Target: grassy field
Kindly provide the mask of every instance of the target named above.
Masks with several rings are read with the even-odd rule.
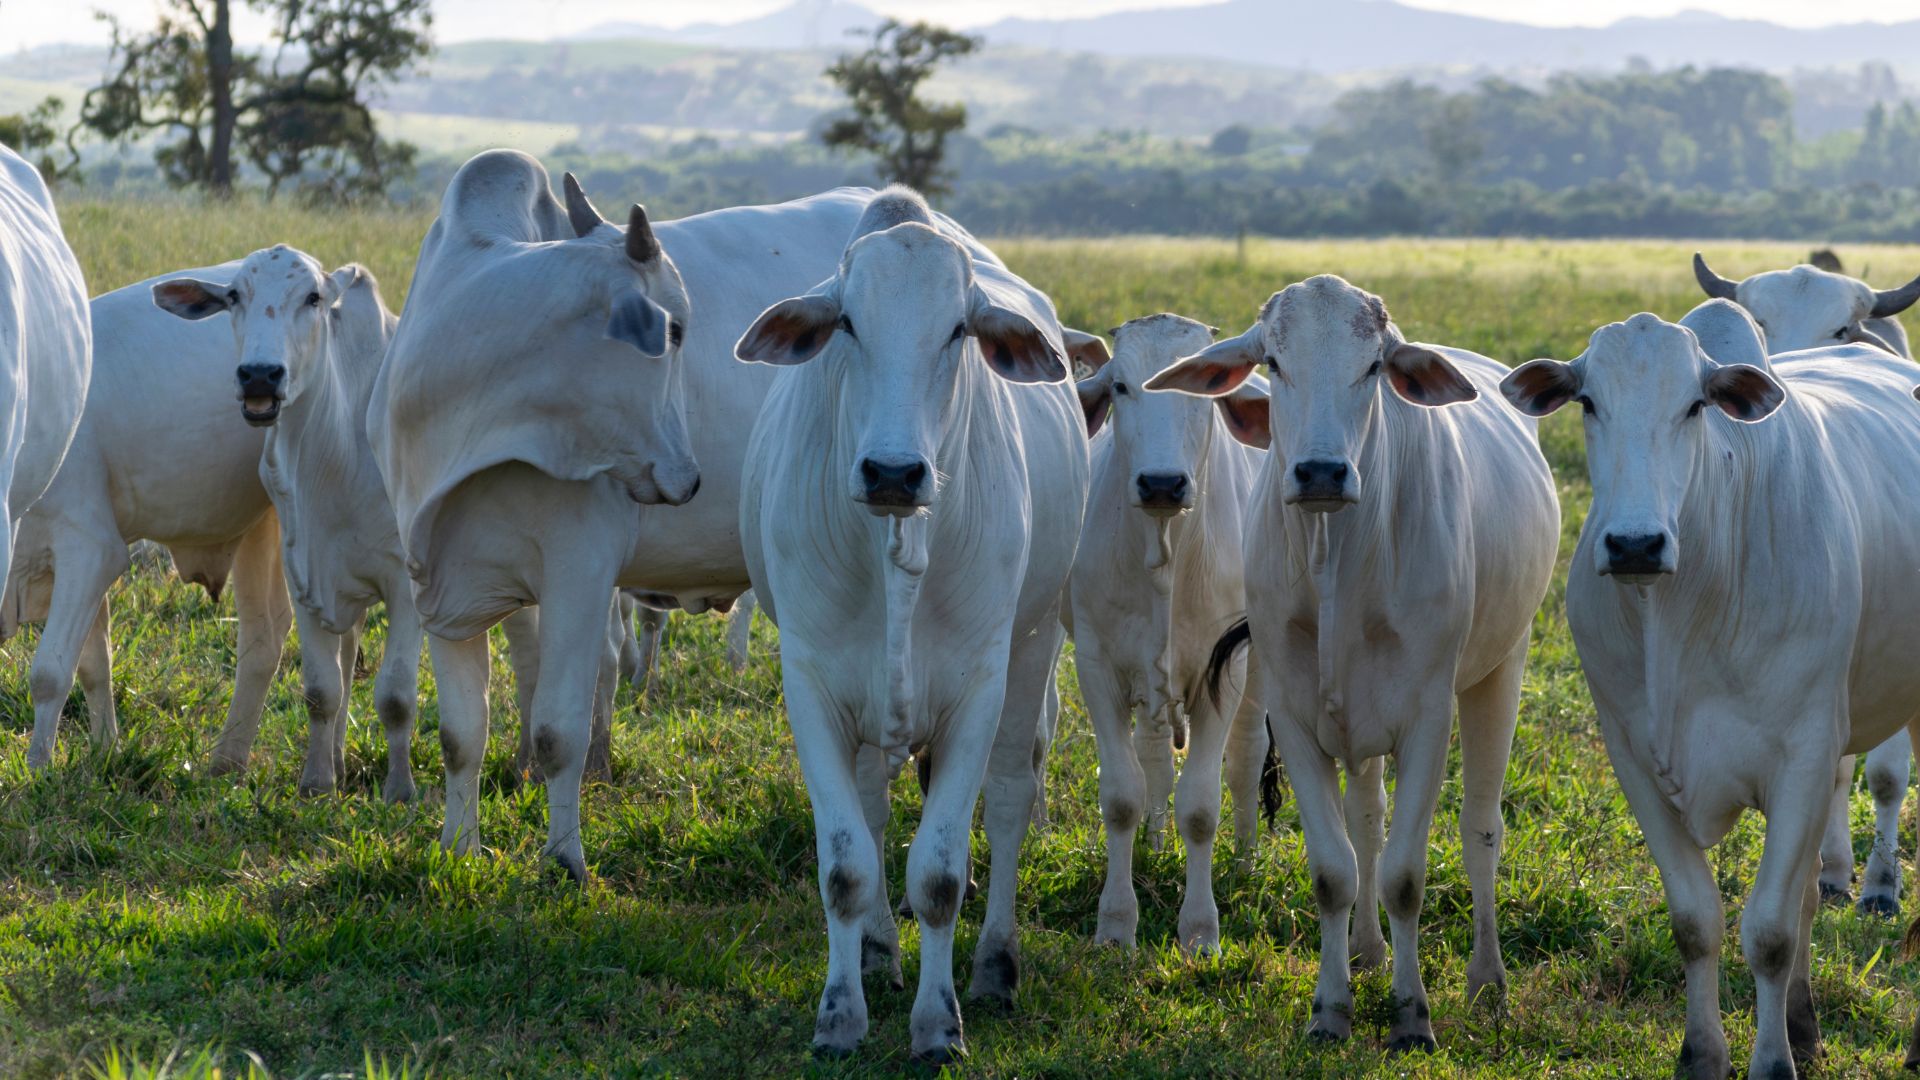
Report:
[[[110,754],[87,751],[77,696],[52,770],[32,778],[23,764],[32,715],[24,681],[33,633],[9,643],[0,700],[0,1075],[134,1075],[179,1051],[179,1074],[360,1075],[390,1070],[447,1076],[888,1075],[907,1070],[909,994],[869,983],[873,1033],[849,1061],[812,1062],[807,1050],[826,958],[808,806],[781,713],[777,637],[763,620],[749,670],[736,675],[722,663],[718,620],[681,619],[650,695],[622,688],[614,742],[614,784],[589,787],[585,842],[594,878],[584,889],[559,882],[538,863],[545,799],[511,783],[512,699],[501,663],[481,825],[493,850],[458,863],[439,856],[436,714],[429,686],[414,757],[425,797],[412,807],[378,801],[383,754],[365,681],[357,688],[344,795],[307,801],[293,795],[306,726],[289,646],[250,774],[239,784],[202,775],[229,689],[233,629],[228,609],[144,566],[114,593],[116,668],[124,743]],[[1503,944],[1513,981],[1504,1013],[1469,1012],[1463,1001],[1469,896],[1456,833],[1458,772],[1445,790],[1434,846],[1422,949],[1440,1052],[1391,1060],[1380,1049],[1391,1001],[1383,975],[1360,979],[1354,1040],[1330,1051],[1303,1042],[1318,936],[1301,840],[1289,805],[1244,876],[1226,858],[1218,872],[1225,952],[1190,961],[1170,942],[1182,875],[1178,844],[1137,859],[1142,948],[1132,954],[1090,945],[1102,875],[1094,748],[1069,662],[1060,674],[1067,707],[1048,785],[1054,824],[1027,845],[1020,891],[1026,978],[1013,1011],[969,1010],[970,1073],[1001,1076],[1667,1076],[1681,1039],[1681,965],[1669,936],[1658,878],[1608,768],[1555,587],[1540,614],[1507,796],[1508,842],[1501,881]],[[1674,318],[1696,301],[1682,245],[1539,242],[1220,243],[1144,240],[1002,242],[1008,262],[1057,298],[1066,322],[1094,329],[1167,308],[1239,330],[1271,290],[1315,272],[1335,271],[1383,295],[1408,337],[1472,348],[1506,361],[1577,354],[1593,327],[1646,308]],[[94,290],[288,241],[331,263],[366,262],[399,303],[426,216],[72,201],[65,216]],[[1816,923],[1815,993],[1828,1048],[1815,1076],[1894,1076],[1916,999],[1914,970],[1896,961],[1897,926],[1834,909]],[[1545,429],[1572,544],[1587,503],[1577,420],[1557,416]],[[1722,974],[1734,1060],[1750,1045],[1752,983],[1731,934]],[[1758,858],[1760,831],[1748,820],[1715,857],[1733,921]],[[1718,269],[1733,276],[1798,259],[1797,247],[1714,245]],[[1885,285],[1920,270],[1920,249],[1843,250]],[[897,889],[919,796],[903,778],[887,855]],[[980,910],[963,913],[958,957],[967,964]],[[1861,859],[1868,846],[1864,795],[1853,806]],[[903,929],[910,975],[918,956],[911,924]]]

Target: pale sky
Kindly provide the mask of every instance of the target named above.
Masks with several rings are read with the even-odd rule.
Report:
[[[542,39],[569,34],[609,21],[630,21],[673,26],[692,21],[734,21],[785,6],[786,0],[436,0],[437,39],[445,42],[493,37]],[[1685,9],[1704,9],[1730,15],[1808,26],[1845,22],[1920,19],[1920,0],[1403,0],[1416,6],[1550,25],[1599,25],[1632,15],[1662,15]],[[108,37],[91,12],[101,8],[138,24],[149,22],[156,0],[0,0],[0,52],[56,42],[104,43]],[[933,19],[959,26],[980,25],[1011,15],[1061,19],[1123,9],[1209,2],[1205,0],[863,0],[868,6],[887,14]],[[238,35],[256,41],[265,33],[261,21],[235,2]],[[1360,7],[1368,0],[1328,0]]]

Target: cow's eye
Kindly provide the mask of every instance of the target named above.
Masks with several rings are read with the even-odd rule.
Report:
[[[1576,399],[1582,407],[1584,414],[1591,416],[1596,414],[1596,410],[1594,404],[1590,398],[1586,395],[1582,395]]]
[[[237,304],[241,301],[237,290],[230,290],[227,295],[227,300],[229,304]]]
[[[1848,336],[1849,327],[1843,327],[1838,330],[1833,335],[1836,340],[1846,340]]]
[[[949,343],[956,342],[962,339],[965,335],[965,325],[962,323],[955,326],[949,340]]]
[[[321,301],[321,295],[317,292],[311,292],[305,300],[306,307],[318,307]]]
[[[1376,360],[1371,365],[1366,372],[1364,378],[1371,378],[1379,374],[1382,368],[1382,361]]]
[[[848,336],[857,338],[853,325],[849,317],[843,314],[838,323],[839,329],[846,333]]]
[[[1695,400],[1689,407],[1686,415],[1690,418],[1699,416],[1706,403],[1704,400]]]
[[[1267,355],[1264,361],[1266,367],[1271,371],[1277,372],[1279,367],[1276,356]]]
[[[1114,392],[1120,396],[1128,396],[1130,393],[1129,389],[1124,382],[1114,384]]]
[[[670,323],[669,338],[672,346],[676,348],[680,347],[684,341],[685,331],[685,326],[676,319]]]

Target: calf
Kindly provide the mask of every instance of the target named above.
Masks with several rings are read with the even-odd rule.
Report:
[[[1464,793],[1460,827],[1473,907],[1473,951],[1467,967],[1469,1000],[1505,984],[1494,909],[1498,856],[1504,830],[1500,806],[1532,620],[1551,574],[1560,531],[1553,479],[1538,446],[1534,424],[1487,398],[1507,369],[1474,353],[1406,342],[1380,299],[1330,275],[1290,286],[1270,299],[1253,328],[1175,365],[1147,384],[1217,396],[1243,438],[1275,440],[1258,482],[1246,530],[1248,625],[1276,742],[1300,810],[1321,924],[1321,962],[1308,1036],[1335,1041],[1351,1034],[1350,949],[1363,960],[1385,953],[1372,900],[1377,861],[1392,935],[1394,1014],[1389,1046],[1402,1051],[1435,1045],[1417,953],[1429,838],[1458,706]],[[1231,396],[1262,363],[1268,368],[1271,409]],[[1383,755],[1396,758],[1395,828],[1384,838]],[[1356,896],[1368,902],[1349,941],[1349,921]],[[1344,814],[1335,763],[1348,769]]]
[[[887,781],[912,752],[930,759],[922,823],[908,851],[906,893],[921,928],[921,975],[911,1018],[912,1049],[922,1059],[945,1060],[963,1051],[962,1022],[952,983],[955,925],[968,878],[970,822],[986,776],[985,823],[992,857],[986,918],[976,948],[971,994],[1009,1001],[1019,972],[1013,907],[1018,853],[1035,803],[1035,731],[1063,638],[1059,608],[1087,500],[1088,458],[1080,413],[1066,384],[1066,352],[1052,305],[958,227],[902,188],[874,197],[825,284],[762,313],[735,348],[740,360],[782,366],[748,446],[740,529],[760,606],[780,628],[786,709],[815,816],[819,883],[828,923],[828,971],[813,1038],[819,1051],[848,1051],[867,1033],[862,967],[899,970],[897,933],[887,901],[881,856]]]
[[[1582,406],[1594,498],[1570,569],[1566,610],[1613,766],[1661,873],[1687,984],[1687,1018],[1678,1067],[1693,1077],[1724,1080],[1730,1059],[1719,1011],[1719,957],[1724,921],[1717,879],[1705,856],[1749,806],[1766,815],[1765,845],[1741,923],[1742,946],[1756,982],[1755,1031],[1748,1076],[1791,1078],[1819,1046],[1810,982],[1810,928],[1817,901],[1818,850],[1843,755],[1874,747],[1920,715],[1920,669],[1905,655],[1920,626],[1920,425],[1911,367],[1880,348],[1849,344],[1769,361],[1756,328],[1733,304],[1715,300],[1677,326],[1646,313],[1596,330],[1585,353],[1571,362],[1536,360],[1510,373],[1501,389],[1519,411],[1541,417],[1574,400]],[[1720,363],[1701,346],[1706,338],[1725,356],[1744,335],[1745,363]]]
[[[1178,941],[1192,950],[1218,946],[1219,924],[1212,888],[1212,852],[1219,816],[1222,754],[1237,710],[1252,718],[1236,727],[1263,726],[1259,697],[1250,693],[1221,705],[1203,687],[1212,642],[1246,610],[1242,525],[1264,453],[1234,439],[1225,412],[1187,394],[1146,392],[1145,383],[1164,366],[1212,344],[1208,326],[1164,313],[1128,322],[1114,331],[1114,359],[1077,386],[1093,440],[1092,481],[1086,524],[1070,581],[1067,612],[1079,679],[1097,740],[1108,865],[1095,940],[1133,946],[1139,913],[1131,876],[1134,834],[1144,815],[1151,840],[1158,838],[1172,792],[1174,728],[1185,727],[1188,751],[1174,814],[1187,852],[1187,885],[1178,925]],[[1250,382],[1234,393],[1237,406],[1264,407],[1264,387]],[[1244,823],[1254,820],[1255,792],[1236,788],[1234,801]],[[1244,849],[1254,837],[1242,830],[1237,838]]]

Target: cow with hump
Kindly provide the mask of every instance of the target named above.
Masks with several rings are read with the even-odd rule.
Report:
[[[550,821],[546,853],[577,877],[587,873],[578,804],[617,585],[668,595],[689,608],[731,599],[750,587],[739,544],[738,487],[745,440],[771,377],[731,360],[733,340],[767,304],[805,289],[828,273],[867,199],[842,190],[778,206],[732,209],[656,225],[635,205],[624,228],[604,220],[576,184],[568,183],[565,206],[552,195],[545,169],[528,154],[499,149],[475,156],[455,175],[421,250],[406,308],[373,388],[366,427],[394,512],[435,670],[448,790],[443,845],[464,852],[477,844],[478,775],[487,737],[488,626],[537,603],[539,668],[530,718],[534,759],[546,779]],[[698,410],[690,430],[685,402]]]
[[[79,427],[92,369],[92,333],[82,272],[66,240],[48,188],[35,166],[0,144],[0,498],[0,587],[14,563],[15,536],[23,517],[49,489]],[[63,680],[53,666],[35,668],[32,678],[37,722],[28,763],[37,769],[50,763],[55,725],[73,676],[69,663]],[[103,732],[96,712],[95,739],[112,738],[111,723]]]
[[[1909,339],[1898,316],[1920,299],[1920,277],[1895,290],[1875,290],[1862,281],[1845,275],[1836,255],[1822,251],[1814,255],[1824,266],[1801,265],[1788,270],[1761,272],[1738,282],[1719,276],[1698,252],[1693,264],[1697,280],[1707,296],[1737,303],[1751,315],[1769,356],[1848,343],[1874,346],[1911,360]],[[1891,918],[1898,914],[1901,879],[1898,854],[1898,825],[1910,778],[1912,743],[1903,730],[1869,751],[1864,777],[1875,807],[1874,842],[1862,880],[1858,906],[1862,912]],[[1823,841],[1819,885],[1822,898],[1844,903],[1850,896],[1854,866],[1849,810],[1854,770],[1851,756],[1843,765]]]
[[[888,782],[911,752],[930,762],[922,820],[907,854],[906,893],[921,929],[920,979],[911,1017],[912,1049],[922,1060],[948,1060],[964,1051],[952,970],[955,927],[969,875],[969,831],[983,782],[991,866],[985,922],[976,947],[971,995],[1009,1001],[1019,974],[1014,912],[1017,859],[1035,801],[1035,731],[1064,636],[1058,610],[1080,530],[1090,474],[1083,419],[1067,380],[1067,349],[1051,303],[958,226],[903,188],[875,196],[856,229],[832,246],[839,265],[820,285],[768,308],[737,343],[738,358],[781,371],[751,438],[740,519],[756,595],[780,630],[786,707],[815,818],[819,881],[827,921],[828,969],[813,1040],[818,1052],[849,1052],[869,1028],[862,969],[885,970],[899,983],[898,935],[887,899],[882,856]]]
[[[1749,807],[1766,818],[1764,850],[1741,921],[1741,943],[1757,987],[1750,1077],[1789,1078],[1818,1051],[1819,1033],[1810,986],[1810,929],[1818,901],[1819,847],[1842,757],[1876,746],[1920,716],[1920,670],[1907,655],[1920,623],[1920,417],[1911,365],[1876,346],[1852,344],[1770,359],[1752,319],[1732,303],[1715,299],[1676,325],[1644,313],[1594,331],[1586,351],[1571,362],[1538,360],[1514,370],[1501,389],[1521,412],[1541,417],[1571,402],[1582,408],[1593,499],[1569,573],[1566,609],[1612,763],[1664,882],[1674,938],[1685,967],[1688,1009],[1679,1070],[1702,1080],[1722,1080],[1730,1071],[1719,1005],[1723,912],[1716,875],[1706,856]]]
[[[1094,940],[1134,946],[1139,912],[1131,875],[1134,837],[1142,822],[1157,845],[1173,794],[1176,729],[1184,729],[1187,753],[1174,816],[1187,854],[1187,884],[1177,926],[1179,944],[1192,950],[1211,949],[1219,943],[1219,916],[1212,889],[1212,856],[1220,813],[1221,766],[1231,729],[1246,743],[1262,744],[1264,713],[1257,693],[1237,694],[1222,703],[1203,684],[1213,642],[1246,610],[1242,527],[1264,452],[1234,435],[1239,410],[1266,410],[1265,380],[1251,379],[1216,409],[1212,402],[1184,394],[1146,391],[1146,381],[1171,362],[1212,345],[1214,329],[1178,315],[1159,313],[1114,328],[1114,359],[1077,386],[1092,438],[1092,490],[1065,606],[1079,680],[1097,741],[1108,867]],[[1255,838],[1259,753],[1241,753],[1256,769],[1236,776],[1237,842],[1249,853]]]
[[[1348,1038],[1353,1018],[1348,966],[1377,965],[1386,954],[1373,897],[1383,897],[1392,933],[1393,1050],[1431,1049],[1435,1042],[1417,952],[1428,844],[1458,707],[1464,791],[1460,827],[1472,897],[1473,949],[1467,968],[1469,1002],[1505,986],[1494,907],[1498,858],[1504,831],[1500,805],[1531,625],[1552,571],[1560,529],[1554,485],[1533,425],[1492,396],[1507,368],[1472,352],[1405,341],[1380,299],[1334,276],[1319,276],[1274,294],[1251,329],[1162,371],[1147,385],[1220,397],[1246,438],[1271,440],[1246,526],[1248,622],[1221,645],[1248,635],[1271,715],[1271,731],[1299,806],[1320,920],[1322,960],[1307,1035],[1329,1041]],[[1232,395],[1263,365],[1269,381],[1271,409],[1235,406]],[[1384,757],[1396,761],[1395,828],[1384,837]],[[1343,807],[1336,766],[1348,772]]]

